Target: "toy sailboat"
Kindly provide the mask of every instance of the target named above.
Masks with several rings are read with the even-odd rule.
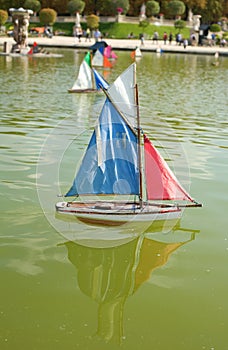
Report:
[[[109,60],[110,59],[109,55],[110,55],[112,51],[110,46],[104,41],[98,41],[93,45],[88,48],[91,50],[92,50],[93,57],[92,58],[92,65],[98,67],[100,67],[104,69],[108,69],[112,68],[112,64],[111,63]],[[117,57],[113,52],[114,56],[113,58],[117,58]]]
[[[137,223],[152,223],[159,220],[177,219],[181,216],[183,208],[192,206],[196,207],[201,205],[194,201],[180,184],[164,160],[152,144],[146,135],[142,135],[140,124],[137,87],[136,80],[136,64],[132,63],[105,91],[106,99],[79,169],[76,175],[72,186],[64,197],[79,196],[84,200],[63,201],[56,204],[56,212],[73,215],[83,222],[107,225],[121,225],[133,220]]]
[[[130,55],[132,59],[141,58],[142,57],[142,53],[139,47],[135,47],[137,48],[133,51],[132,51]]]
[[[92,65],[94,66],[101,67],[105,69],[109,69],[112,68],[112,65],[108,58],[98,49],[95,53],[92,59]]]
[[[108,58],[109,60],[113,60],[118,58],[118,57],[112,49],[112,48],[109,44],[108,46],[104,48],[104,56]]]
[[[105,90],[106,88],[107,90],[108,84],[102,76],[92,67],[91,62],[91,54],[88,52],[85,57],[80,66],[78,75],[76,80],[71,89],[68,90],[68,92],[80,93],[81,92],[93,92],[100,91],[102,86]]]

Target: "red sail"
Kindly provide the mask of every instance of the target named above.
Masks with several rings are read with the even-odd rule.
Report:
[[[182,187],[163,158],[154,147],[148,138],[144,134],[144,146],[145,168],[145,172],[148,200],[187,200],[194,201],[189,195]]]

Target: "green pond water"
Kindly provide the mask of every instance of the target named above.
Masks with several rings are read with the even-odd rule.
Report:
[[[203,208],[186,209],[180,221],[174,226],[164,223],[163,227],[128,227],[110,228],[91,226],[56,215],[55,204],[59,199],[56,195],[66,192],[71,185],[77,165],[85,150],[104,99],[103,94],[69,94],[66,89],[71,88],[84,55],[83,51],[59,50],[63,58],[0,57],[1,113],[1,181],[0,186],[1,204],[0,255],[1,288],[0,309],[0,349],[47,350],[51,349],[110,350],[116,349],[137,350],[228,350],[228,309],[227,286],[228,242],[228,171],[228,119],[227,115],[228,99],[228,59],[221,56],[219,66],[213,66],[214,56],[207,56],[145,53],[137,63],[137,72],[142,128],[160,151],[181,182],[196,200],[203,203]],[[130,52],[117,52],[118,59],[111,71],[100,71],[110,83],[131,63]]]

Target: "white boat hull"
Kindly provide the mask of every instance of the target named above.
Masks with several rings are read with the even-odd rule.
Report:
[[[159,221],[180,219],[182,212],[182,210],[176,206],[168,206],[144,205],[141,209],[134,203],[101,203],[93,202],[89,203],[77,202],[58,202],[56,205],[56,209],[58,213],[66,214],[75,216],[81,221],[92,224],[99,224],[113,226],[118,225],[122,225],[130,222],[139,223],[148,223],[148,224]]]

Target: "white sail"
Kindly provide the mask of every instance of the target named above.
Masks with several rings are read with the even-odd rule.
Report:
[[[98,66],[103,67],[103,61],[104,59],[102,53],[98,50],[97,49],[93,57],[92,61],[92,65],[94,66]]]
[[[108,92],[112,100],[116,102],[114,103],[125,116],[127,118],[131,125],[135,126],[136,124],[137,111],[136,100],[135,88],[136,82],[136,65],[137,64],[133,63],[114,81],[115,82],[108,87]]]
[[[142,57],[142,54],[140,48],[137,47],[135,51],[135,57]]]
[[[72,90],[81,90],[92,89],[94,88],[93,75],[91,68],[89,66],[85,60],[83,60],[82,65],[81,63],[78,75],[78,76],[72,88]]]

